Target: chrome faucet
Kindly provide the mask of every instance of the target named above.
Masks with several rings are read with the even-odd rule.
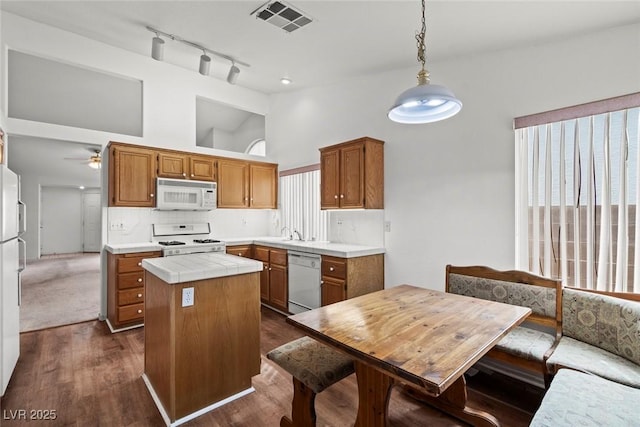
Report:
[[[293,239],[293,237],[290,230],[287,226],[283,226],[281,230],[281,235],[285,230],[289,231],[288,235],[288,239],[291,240]]]
[[[301,234],[301,233],[294,229],[294,232],[293,233],[298,235],[298,240],[302,241],[304,240]]]

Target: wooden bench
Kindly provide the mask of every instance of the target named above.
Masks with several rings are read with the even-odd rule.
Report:
[[[292,417],[283,416],[280,423],[281,427],[311,427],[316,425],[315,400],[316,394],[321,392],[328,387],[346,377],[354,372],[354,365],[352,360],[345,355],[324,345],[309,337],[303,337],[281,346],[269,352],[267,357],[291,374],[293,378],[294,394],[292,402]]]
[[[590,373],[631,387],[640,388],[640,295],[636,294],[596,291],[565,287],[563,291],[563,313],[562,338],[547,363],[549,372],[553,374],[563,367]]]
[[[446,292],[531,308],[532,313],[523,324],[515,328],[504,337],[485,357],[499,361],[533,373],[542,376],[545,386],[549,386],[550,378],[546,362],[558,343],[561,335],[562,319],[561,320],[562,286],[560,281],[547,278],[520,271],[500,271],[484,266],[470,266],[466,267],[446,265]]]

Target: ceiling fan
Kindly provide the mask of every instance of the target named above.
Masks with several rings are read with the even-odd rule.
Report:
[[[101,169],[101,150],[94,148],[88,148],[94,154],[87,158],[63,158],[66,160],[82,161],[86,163],[90,168],[95,169]]]

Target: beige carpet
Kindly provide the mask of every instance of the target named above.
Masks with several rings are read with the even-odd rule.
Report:
[[[29,262],[22,274],[22,302],[20,310],[20,331],[24,332],[96,319],[100,310],[100,254],[96,253],[74,254],[43,256],[40,260]]]

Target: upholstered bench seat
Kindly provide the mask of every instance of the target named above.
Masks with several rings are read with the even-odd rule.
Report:
[[[638,426],[640,418],[640,389],[630,387],[596,376],[568,369],[560,369],[554,378],[542,401],[541,405],[535,414],[529,427],[597,427],[606,426],[627,427]]]
[[[567,367],[597,375],[606,379],[640,389],[640,365],[600,348],[569,337],[562,337],[557,347],[547,361],[547,364],[555,369],[558,367]]]
[[[513,329],[496,344],[495,348],[525,359],[543,362],[545,355],[553,345],[555,340],[555,336],[531,328],[519,326]]]
[[[267,354],[267,358],[276,363],[292,375],[294,387],[294,395],[292,403],[292,415],[291,420],[284,415],[281,420],[280,426],[315,426],[316,417],[314,404],[315,400],[315,395],[354,372],[354,365],[352,360],[343,354],[309,337],[303,337],[276,348]]]

